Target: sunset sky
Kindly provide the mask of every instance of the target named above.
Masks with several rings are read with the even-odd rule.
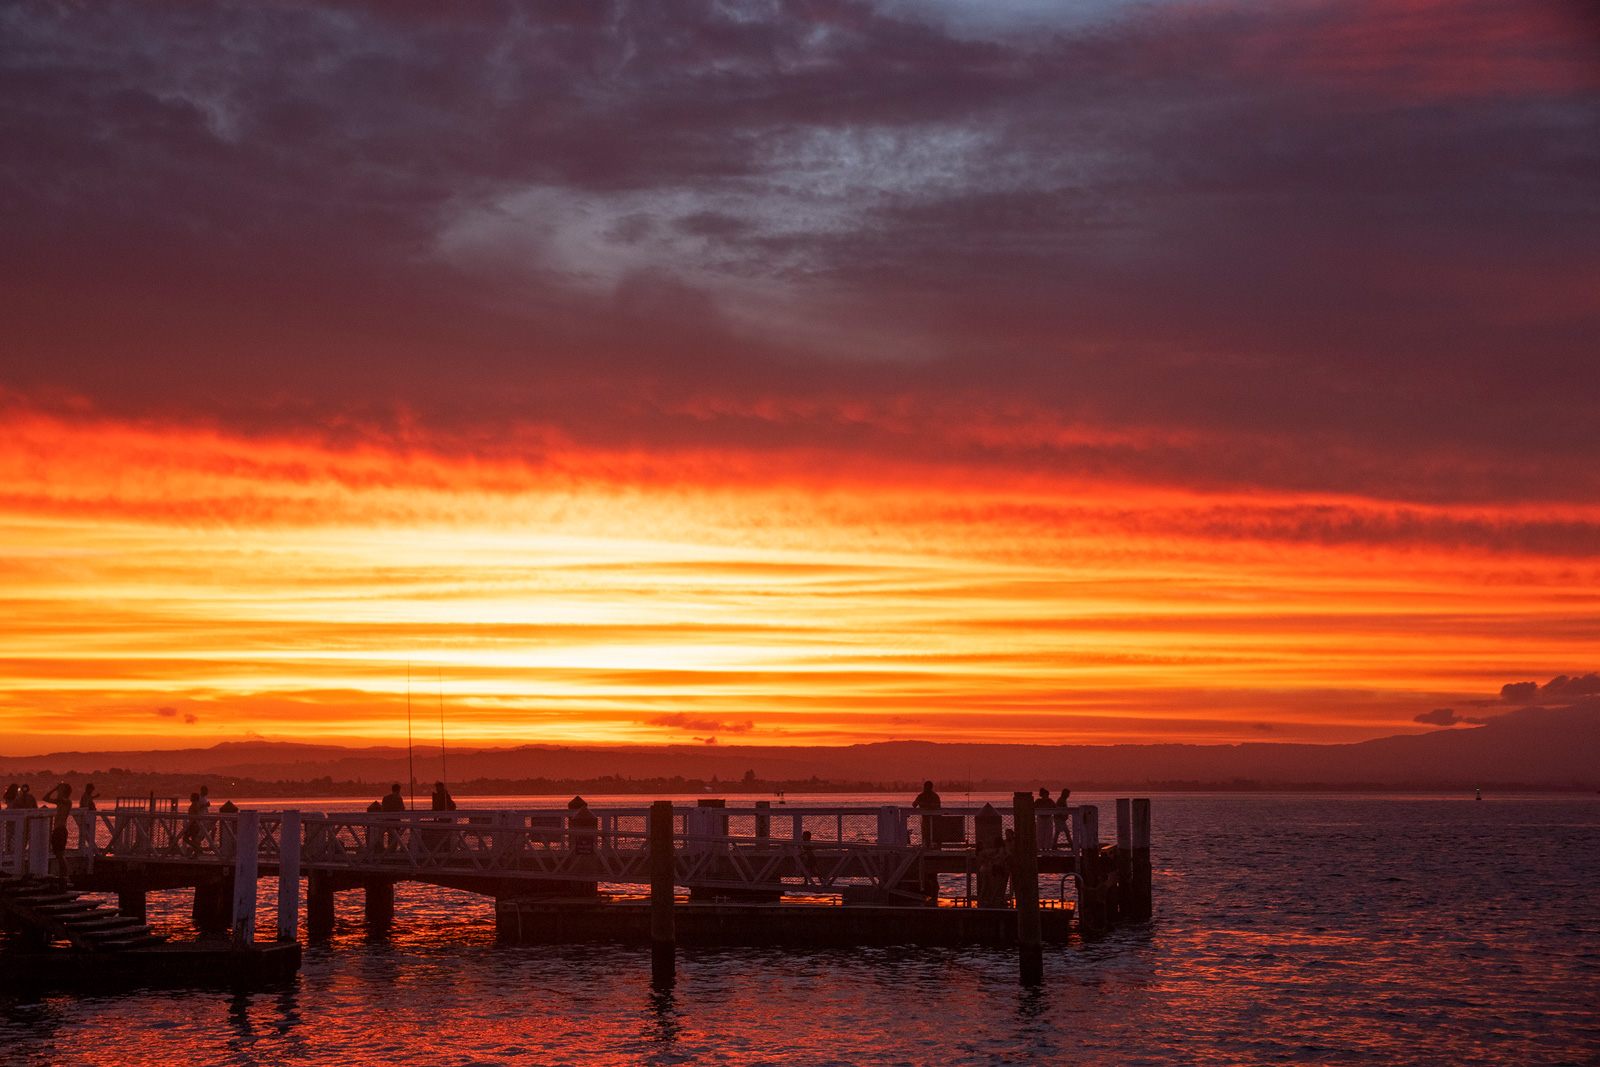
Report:
[[[89,747],[176,747],[239,739],[404,741],[407,693],[435,736],[441,692],[453,742],[830,744],[894,738],[1059,742],[1353,740],[1428,729],[1414,718],[1445,706],[1480,716],[1505,685],[1600,669],[1600,10],[1591,0],[917,0],[22,3],[0,9],[0,755]]]

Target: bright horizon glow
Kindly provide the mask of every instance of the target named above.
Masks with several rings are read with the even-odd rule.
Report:
[[[9,755],[82,747],[181,747],[244,738],[403,742],[407,663],[423,717],[434,715],[441,679],[452,744],[645,743],[837,744],[886,739],[1040,742],[1356,740],[1419,729],[1412,717],[1438,706],[1492,698],[1504,682],[1548,677],[1587,664],[1600,592],[1591,559],[1493,545],[1519,528],[1597,520],[1596,510],[1568,505],[1427,506],[1329,494],[1215,493],[933,467],[913,471],[885,465],[826,481],[773,461],[770,481],[716,475],[758,466],[755,456],[639,457],[573,449],[543,461],[466,459],[418,448],[337,450],[302,441],[245,438],[192,427],[19,415],[0,441],[0,561],[9,633],[0,667],[0,728]],[[677,465],[686,478],[673,483],[640,474]]]

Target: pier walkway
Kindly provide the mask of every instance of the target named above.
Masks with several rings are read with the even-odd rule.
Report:
[[[194,887],[194,925],[203,932],[233,931],[235,942],[249,943],[256,923],[257,878],[277,877],[279,939],[296,940],[303,879],[308,933],[323,937],[334,928],[334,891],[364,889],[368,925],[380,928],[393,920],[395,883],[415,882],[477,892],[497,899],[502,934],[536,920],[546,929],[614,926],[643,894],[668,907],[678,889],[688,889],[688,907],[778,908],[761,919],[742,914],[745,929],[818,921],[784,899],[870,906],[893,918],[876,924],[895,939],[910,940],[935,929],[991,931],[983,937],[1034,939],[1059,939],[1068,927],[1087,932],[1149,917],[1149,801],[1117,800],[1116,845],[1101,844],[1098,809],[1091,804],[1034,811],[1028,794],[1017,794],[1015,807],[952,807],[930,812],[901,807],[728,806],[722,799],[677,806],[382,812],[259,811],[195,816],[123,799],[113,811],[73,812],[64,870],[76,891],[116,893],[119,915],[143,921],[148,891]],[[62,873],[48,850],[51,811],[0,811],[0,879],[42,879]],[[841,929],[865,930],[859,910],[851,920],[820,919]],[[1040,876],[1058,876],[1054,894],[1040,892]],[[950,908],[972,909],[972,918],[957,921]],[[1002,844],[1006,831],[1016,830],[1013,846]]]

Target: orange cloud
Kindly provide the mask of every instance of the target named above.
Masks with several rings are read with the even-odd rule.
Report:
[[[755,457],[587,452],[569,445],[533,460],[482,459],[393,444],[334,449],[307,439],[255,439],[197,427],[32,416],[9,421],[0,448],[0,587],[9,635],[0,663],[0,727],[9,748],[38,750],[80,733],[132,743],[187,744],[246,735],[393,739],[404,731],[408,663],[416,701],[443,700],[457,741],[671,741],[736,733],[751,744],[887,738],[1068,740],[1195,739],[1351,739],[1414,728],[1419,712],[1494,692],[1506,677],[1546,677],[1588,665],[1600,592],[1592,546],[1598,510],[1569,505],[1429,505],[1311,494],[1210,493],[939,466],[863,465],[826,476],[815,455],[778,458],[761,485],[747,476]]]

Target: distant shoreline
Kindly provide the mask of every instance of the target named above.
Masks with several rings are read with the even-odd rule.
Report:
[[[1422,780],[1404,783],[1344,782],[1289,782],[1251,779],[1220,781],[1188,780],[1131,781],[990,780],[935,782],[936,789],[946,794],[1035,791],[1042,786],[1054,792],[1064,785],[1079,793],[1346,793],[1357,794],[1466,793],[1592,794],[1600,791],[1600,785],[1589,783],[1556,784]],[[921,788],[921,781],[753,780],[727,781],[684,777],[642,779],[604,777],[577,779],[473,779],[448,783],[452,793],[461,796],[536,796],[569,797],[576,794],[621,795],[703,794],[709,797],[748,797],[755,799],[792,795],[851,793],[912,796]],[[29,782],[37,795],[60,780],[69,783],[77,794],[85,782],[94,782],[104,805],[112,804],[116,796],[186,797],[204,783],[217,801],[225,796],[261,798],[292,797],[380,797],[393,781],[306,779],[268,781],[202,773],[193,774],[44,771],[4,777],[6,782]],[[417,795],[431,791],[433,779],[416,781]]]

